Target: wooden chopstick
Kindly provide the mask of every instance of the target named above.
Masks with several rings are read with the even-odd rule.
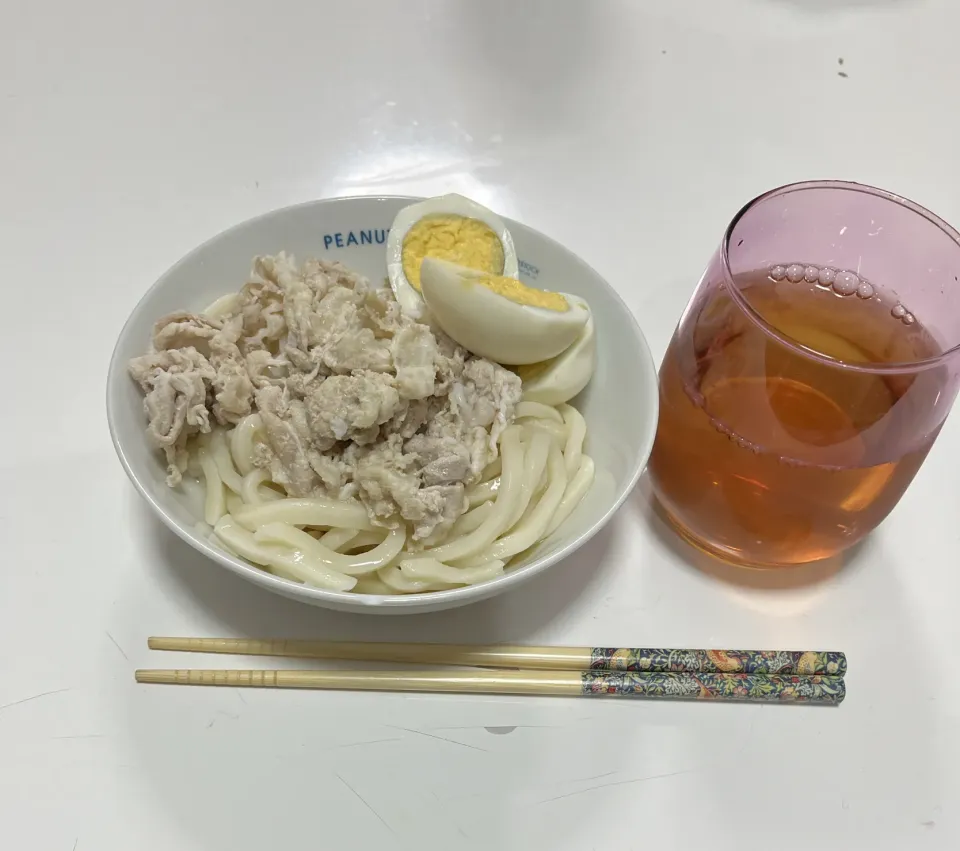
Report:
[[[780,675],[818,675],[843,676],[848,668],[844,653],[828,651],[770,651],[706,650],[498,645],[491,646],[360,642],[335,642],[310,640],[150,637],[148,647],[156,650],[302,658],[446,665],[548,671],[628,671],[658,673],[734,673]]]
[[[135,679],[141,683],[268,688],[363,690],[391,692],[430,692],[525,695],[613,696],[705,700],[782,702],[808,702],[822,704],[839,704],[846,697],[843,677],[823,675],[791,675],[692,673],[647,673],[596,671],[571,672],[563,671],[412,671],[408,672],[372,671],[176,670],[137,670]]]

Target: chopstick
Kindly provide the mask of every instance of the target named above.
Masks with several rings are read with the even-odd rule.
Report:
[[[841,651],[782,651],[576,647],[497,645],[490,646],[360,642],[335,642],[310,640],[150,637],[147,645],[154,650],[339,660],[448,665],[547,671],[622,671],[654,673],[789,675],[825,675],[842,677],[847,671],[847,659]]]
[[[464,672],[412,671],[408,672],[372,671],[175,670],[137,670],[136,682],[185,685],[343,690],[371,690],[389,692],[432,692],[525,695],[610,696],[705,700],[780,702],[805,702],[838,705],[846,697],[843,677],[827,675],[786,675],[705,673],[644,673],[601,671],[486,671]]]

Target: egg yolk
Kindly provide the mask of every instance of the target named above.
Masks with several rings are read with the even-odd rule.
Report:
[[[482,285],[501,296],[521,305],[533,306],[563,313],[569,309],[569,304],[563,294],[535,289],[525,285],[517,279],[499,276],[484,276],[470,281]]]
[[[504,255],[502,243],[496,233],[484,223],[476,219],[450,214],[439,214],[422,218],[413,225],[404,237],[402,248],[402,264],[405,277],[418,292],[421,288],[420,269],[422,260],[427,256],[436,257],[479,271],[499,275],[504,270]]]

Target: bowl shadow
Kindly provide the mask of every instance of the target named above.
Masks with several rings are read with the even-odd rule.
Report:
[[[840,572],[855,569],[862,561],[861,554],[867,542],[860,542],[841,554],[824,560],[782,569],[754,569],[722,561],[705,553],[686,542],[674,531],[652,489],[648,476],[645,472],[629,502],[632,510],[637,512],[658,542],[684,565],[723,583],[740,588],[760,590],[785,590],[807,588],[829,581]]]

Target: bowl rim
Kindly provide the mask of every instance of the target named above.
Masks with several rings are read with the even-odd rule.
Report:
[[[126,365],[120,363],[120,350],[136,320],[140,319],[150,298],[183,265],[231,232],[284,213],[300,209],[332,206],[344,202],[421,201],[422,196],[378,195],[343,196],[317,199],[272,209],[227,227],[205,240],[167,268],[143,294],[122,326],[109,361],[106,384],[106,411],[111,440],[124,471],[136,489],[165,526],[191,547],[237,575],[278,594],[343,609],[365,610],[442,608],[477,601],[503,592],[534,577],[581,548],[606,526],[636,486],[652,451],[659,411],[655,363],[647,341],[633,312],[614,287],[585,260],[548,235],[508,217],[502,217],[509,228],[517,226],[528,231],[555,249],[574,257],[607,288],[630,321],[628,325],[647,369],[655,378],[648,402],[654,424],[636,453],[634,465],[621,491],[598,519],[557,551],[485,582],[441,591],[391,595],[371,595],[317,588],[282,578],[220,550],[185,527],[158,501],[135,471],[119,439],[113,389],[126,375]]]

